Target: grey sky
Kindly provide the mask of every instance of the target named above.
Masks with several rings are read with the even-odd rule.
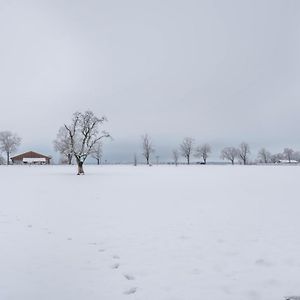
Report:
[[[300,136],[298,126],[300,104],[300,0],[249,0],[165,1],[161,0],[141,1],[98,1],[84,0],[46,1],[0,0],[0,95],[1,107],[0,130],[11,130],[18,133],[23,139],[22,150],[34,149],[53,154],[52,142],[60,125],[69,121],[74,111],[90,109],[100,115],[105,114],[109,120],[106,127],[114,137],[114,141],[106,144],[105,157],[110,160],[131,160],[134,152],[140,153],[140,136],[147,131],[151,135],[159,156],[166,158],[174,147],[178,145],[184,136],[194,137],[198,143],[209,142],[213,145],[216,158],[221,147],[248,141],[254,149],[263,145],[273,151],[280,151],[283,146],[292,146],[300,150]]]

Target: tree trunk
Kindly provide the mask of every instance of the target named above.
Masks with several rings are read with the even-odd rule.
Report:
[[[190,158],[191,157],[187,156],[187,163],[189,166],[190,162]]]
[[[97,165],[100,165],[100,159],[97,158]]]
[[[82,175],[80,174],[84,175],[83,164],[83,162],[79,161],[78,161],[77,165],[78,163],[78,171],[77,175]]]
[[[146,157],[147,165],[149,165],[149,157]]]
[[[67,155],[68,160],[68,164],[71,165],[72,163],[72,155],[70,154]]]
[[[234,165],[234,160],[231,161],[232,165]]]
[[[7,154],[7,164],[8,166],[10,164],[9,157],[10,159],[9,155],[10,157],[9,152],[5,153]]]

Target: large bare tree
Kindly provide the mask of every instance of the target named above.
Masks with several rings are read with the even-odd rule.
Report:
[[[203,159],[203,163],[206,164],[207,160],[208,157],[211,152],[211,148],[209,144],[204,144],[202,145],[201,145],[197,147],[196,146],[195,153],[195,157],[201,158]]]
[[[103,154],[103,145],[102,141],[100,141],[95,145],[93,153],[90,155],[96,160],[97,164],[97,165],[101,165],[100,164]]]
[[[191,137],[186,137],[180,145],[180,151],[183,157],[186,158],[187,162],[187,164],[190,164],[190,157],[192,153],[194,146],[194,139],[190,138]]]
[[[1,152],[5,152],[6,156],[6,162],[8,166],[10,163],[10,155],[16,151],[19,146],[21,142],[21,138],[17,135],[9,131],[3,131],[1,132],[0,133],[0,148]]]
[[[142,155],[145,157],[147,165],[151,164],[150,163],[151,154],[155,151],[152,145],[152,143],[150,137],[149,138],[148,134],[146,134],[142,136],[142,148],[143,150]]]
[[[234,165],[236,157],[237,158],[239,154],[238,148],[237,150],[235,147],[225,147],[221,152],[221,158],[224,160],[228,160],[230,161],[232,165]]]
[[[272,157],[271,153],[264,148],[262,148],[258,153],[258,161],[262,163],[267,164],[271,162],[271,157]]]
[[[63,159],[65,162],[65,158],[70,166],[72,164],[73,154],[72,146],[70,136],[68,131],[65,126],[62,126],[59,130],[57,136],[57,137],[54,141],[54,149],[62,155],[64,159]]]
[[[100,128],[106,120],[105,116],[100,118],[94,115],[93,111],[87,111],[83,113],[79,112],[74,112],[72,121],[70,125],[64,125],[69,134],[72,152],[76,160],[78,168],[78,175],[84,174],[83,166],[88,156],[94,153],[96,147],[100,140],[104,138],[110,137],[109,133],[105,131],[100,131]]]
[[[240,145],[239,152],[239,157],[244,165],[246,165],[248,162],[249,158],[249,154],[251,153],[249,144],[248,144],[244,142],[243,141]]]

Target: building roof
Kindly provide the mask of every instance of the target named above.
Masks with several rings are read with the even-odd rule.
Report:
[[[13,160],[23,160],[23,158],[40,158],[51,159],[51,157],[47,156],[44,155],[33,151],[28,151],[30,152],[26,152],[10,158]]]

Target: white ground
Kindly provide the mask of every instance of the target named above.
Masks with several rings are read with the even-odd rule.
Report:
[[[300,203],[299,190],[300,168],[295,166],[291,167],[193,166],[154,166],[150,168],[143,166],[86,166],[86,176],[74,176],[75,167],[44,166],[38,167],[0,166],[1,195],[0,200],[0,300],[116,300],[120,299],[163,300],[233,300],[254,299],[271,300],[282,299],[290,294],[300,295]]]

